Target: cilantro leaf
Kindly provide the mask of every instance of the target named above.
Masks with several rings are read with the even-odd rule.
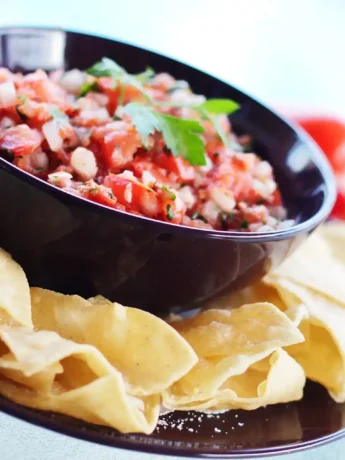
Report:
[[[82,86],[79,92],[79,97],[81,97],[85,96],[88,92],[97,90],[98,86],[96,81],[86,81]]]
[[[155,75],[155,73],[153,69],[149,67],[147,67],[145,71],[134,76],[141,84],[145,84],[149,80]]]
[[[161,131],[161,122],[159,118],[157,113],[153,111],[150,107],[142,104],[133,102],[128,104],[124,107],[122,112],[130,116],[134,125],[142,139],[143,144],[146,148],[148,145],[148,137],[156,131]]]
[[[172,210],[172,208],[170,204],[168,204],[166,210],[166,216],[168,219],[169,220],[173,220],[174,218],[174,214]]]
[[[216,116],[212,115],[205,110],[199,110],[199,111],[203,118],[211,122],[217,134],[221,140],[225,147],[230,147],[231,142],[230,141],[229,137],[224,131],[221,126],[219,118]]]
[[[87,70],[87,73],[94,76],[99,77],[112,77],[121,73],[126,73],[125,70],[114,61],[108,58],[104,57],[103,57],[101,61],[96,63],[91,67]]]
[[[142,78],[143,80],[143,74],[139,74],[139,79],[138,76],[127,73],[125,69],[120,66],[114,61],[108,58],[104,57],[101,61],[95,64],[87,70],[88,74],[98,77],[109,77],[113,78],[115,84],[121,83],[123,91],[125,86],[132,86],[136,88],[144,95],[147,100],[151,99],[143,86]],[[122,98],[120,94],[120,100],[123,99],[123,93],[122,94]],[[148,73],[148,69],[147,71],[146,76]]]
[[[236,102],[232,100],[228,99],[209,99],[195,108],[201,109],[206,111],[210,113],[216,114],[218,115],[225,114],[229,115],[236,111],[240,108],[240,105]]]
[[[225,147],[231,147],[231,142],[229,136],[225,133],[221,125],[220,120],[217,116],[224,114],[230,115],[230,114],[239,109],[240,105],[234,101],[229,99],[209,99],[194,108],[200,112],[201,116],[212,123],[215,130]]]
[[[215,130],[222,142],[226,147],[230,147],[231,143],[228,135],[224,131],[221,126],[220,121],[218,117],[220,115],[229,115],[235,111],[239,109],[240,105],[234,101],[229,99],[209,99],[204,102],[200,104],[196,105],[195,104],[167,102],[159,103],[155,104],[158,106],[165,106],[177,108],[189,107],[197,111],[201,115],[203,119],[210,121],[213,125]]]
[[[199,135],[205,131],[198,121],[178,118],[168,115],[160,115],[162,122],[161,130],[167,146],[175,156],[181,155],[193,165],[197,165],[201,166],[206,165],[205,148],[203,141]]]
[[[133,123],[141,137],[144,145],[148,145],[148,136],[156,131],[161,132],[167,146],[175,157],[180,155],[193,165],[206,165],[206,155],[204,143],[200,136],[205,131],[198,121],[183,119],[158,113],[154,109],[139,103],[130,103],[125,106],[122,113],[129,115]]]

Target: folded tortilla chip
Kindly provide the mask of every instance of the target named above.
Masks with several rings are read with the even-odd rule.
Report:
[[[278,277],[287,279],[301,286],[307,287],[321,293],[345,307],[345,263],[335,258],[332,253],[330,246],[320,232],[316,232],[289,258],[268,277]]]
[[[304,369],[307,377],[321,384],[327,389],[334,400],[338,402],[345,402],[345,307],[329,297],[318,292],[295,283],[288,279],[276,277],[272,279],[272,283],[278,290],[289,310],[286,311],[288,315],[299,327],[305,338],[304,342],[287,348],[288,353],[298,361]]]
[[[226,388],[232,391],[227,393],[229,405],[242,392],[231,387],[231,382],[238,382],[243,389],[248,385],[252,385],[247,379],[252,380],[251,372],[247,373],[249,369],[283,347],[303,341],[303,336],[286,315],[273,305],[268,303],[257,303],[243,306],[234,310],[208,310],[192,318],[175,320],[172,324],[192,346],[200,359],[191,371],[163,393],[163,405],[170,409],[200,407],[209,400],[217,400]],[[284,355],[283,359],[289,362],[298,376],[299,386],[299,392],[295,388],[295,378],[293,374],[291,380],[294,390],[294,399],[299,399],[305,382],[301,377],[301,370],[299,366],[294,366]],[[286,401],[289,393],[280,392],[280,401]],[[266,380],[261,374],[260,379],[257,383],[256,387]],[[262,401],[275,398],[265,395]],[[237,400],[234,407],[243,407]],[[262,395],[253,393],[253,397],[262,397]],[[226,407],[226,402],[222,401],[222,407]],[[214,402],[209,406],[215,409]],[[269,372],[265,367],[265,375]]]
[[[11,324],[29,327],[32,328],[30,294],[28,282],[25,274],[21,267],[18,265],[8,253],[1,249],[0,250],[0,324]]]
[[[164,390],[187,373],[197,363],[197,357],[192,348],[173,327],[154,315],[138,309],[123,306],[119,304],[105,301],[101,297],[95,298],[92,303],[78,296],[68,296],[37,288],[31,289],[33,323],[36,329],[55,331],[62,337],[73,341],[77,343],[94,345],[114,367],[123,374],[129,386],[129,391],[134,395],[150,395],[158,393]]]
[[[284,310],[284,306],[276,290],[271,286],[262,282],[258,282],[258,283],[238,291],[235,291],[229,294],[218,297],[209,302],[206,306],[207,309],[230,309],[237,308],[243,305],[260,302],[268,302],[278,307],[279,309]]]
[[[342,263],[344,266],[345,262],[345,226],[344,222],[339,222],[331,222],[324,225],[318,230],[319,235],[321,236],[323,240],[328,246],[332,254],[332,256]]]
[[[283,403],[294,401],[301,399],[303,395],[303,390],[306,379],[303,369],[285,350],[278,349],[269,356],[251,366],[242,374],[231,377],[221,386],[214,397],[207,400],[197,401],[175,407],[180,410],[217,411],[236,409],[252,410],[272,404]]]
[[[141,432],[149,434],[154,430],[159,416],[160,396],[156,395],[140,398],[128,394],[123,377],[104,357],[94,346],[82,345],[62,338],[53,331],[34,331],[24,328],[1,325],[0,330],[0,339],[7,349],[6,353],[0,357],[0,393],[16,402],[30,407],[62,413],[93,423],[114,427],[122,432]],[[42,384],[44,378],[51,383],[43,389]],[[11,371],[17,372],[17,378],[12,378]]]

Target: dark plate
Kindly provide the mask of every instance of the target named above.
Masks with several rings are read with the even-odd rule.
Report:
[[[345,404],[338,404],[332,401],[324,389],[318,385],[310,382],[306,386],[305,395],[302,401],[295,403],[275,405],[253,411],[231,411],[217,415],[210,415],[193,412],[175,412],[163,416],[157,429],[152,435],[123,435],[110,428],[93,425],[62,415],[34,410],[20,406],[0,396],[0,409],[9,414],[43,427],[71,436],[89,441],[114,447],[161,454],[191,457],[234,458],[263,457],[295,452],[322,445],[345,435]]]
[[[211,417],[194,413],[175,413],[164,416],[158,428],[151,436],[139,435],[122,435],[112,429],[88,424],[66,416],[33,410],[18,405],[0,396],[0,410],[40,426],[78,438],[116,447],[163,454],[218,458],[259,457],[290,452],[322,444],[345,434],[345,405],[336,405],[321,387],[308,383],[304,399],[298,403],[274,406],[250,412],[234,411]],[[9,29],[1,29],[0,40],[0,62],[14,69],[33,70],[38,67],[53,69],[62,65],[85,68],[97,57],[119,53],[129,61],[133,72],[142,70],[148,62],[156,69],[160,68],[193,82],[193,87],[211,97],[223,97],[226,91],[241,103],[250,101],[248,112],[242,110],[243,124],[272,154],[272,161],[290,204],[296,203],[302,211],[300,231],[292,230],[294,243],[298,244],[297,233],[308,233],[323,219],[334,198],[334,188],[328,168],[318,153],[313,153],[313,146],[287,124],[261,105],[240,92],[204,74],[201,80],[196,70],[155,54],[117,42],[69,32],[40,29]],[[35,252],[35,244],[26,247],[22,239],[13,234],[14,246],[8,249],[22,262],[28,259],[25,268],[27,274],[34,260],[38,261],[37,266],[47,270],[47,260]],[[9,225],[8,237],[17,228],[25,228],[23,236],[27,233],[27,227],[35,219],[25,220],[25,211],[14,198],[13,206],[19,219],[18,225],[13,225],[5,218],[1,219],[0,229]],[[276,235],[265,247],[270,255],[273,242],[276,254],[286,254],[292,243]],[[219,235],[211,235],[211,244],[217,244],[217,252],[210,246],[206,259],[211,259],[214,252],[226,255]],[[137,293],[138,299],[143,298],[136,279],[125,293]],[[241,239],[245,244],[250,243],[254,251],[258,254],[256,245],[257,235]],[[4,178],[11,176],[3,168],[2,183],[6,200],[9,193]],[[300,165],[292,162],[298,158],[308,160],[309,155],[315,155],[313,162]],[[320,163],[327,179],[327,195],[322,187],[324,178],[317,168]],[[44,197],[51,214],[54,199],[48,193]],[[325,194],[329,197],[324,202],[321,218],[315,215]],[[125,234],[131,231],[132,216],[126,216]],[[171,239],[165,233],[156,238],[163,243]],[[249,251],[241,253],[241,257],[248,266]],[[16,181],[23,187],[28,187],[19,174]],[[73,208],[76,214],[83,208],[83,201],[78,202],[78,210]],[[85,217],[90,228],[92,220],[85,210]],[[31,242],[41,241],[33,231]],[[173,277],[182,292],[176,270]],[[39,186],[35,186],[35,196],[41,197]],[[200,275],[198,271],[195,284],[200,286]],[[188,250],[192,247],[189,240],[183,248]],[[162,223],[152,223],[153,228],[160,227]],[[289,165],[288,173],[283,173],[286,164]],[[184,233],[181,229],[176,229],[177,235]],[[240,129],[242,120],[236,120]],[[305,194],[306,202],[300,200]],[[47,254],[52,253],[48,246]],[[141,226],[138,235],[142,235]],[[145,287],[145,278],[141,285]]]

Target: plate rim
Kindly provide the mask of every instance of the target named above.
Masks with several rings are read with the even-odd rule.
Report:
[[[37,427],[45,429],[77,439],[94,443],[95,444],[136,452],[150,453],[159,455],[195,458],[236,459],[243,458],[247,459],[252,458],[265,458],[296,453],[322,446],[345,437],[345,427],[332,433],[310,440],[298,442],[294,442],[277,446],[248,449],[230,450],[227,452],[218,453],[214,450],[200,448],[196,451],[182,447],[175,447],[162,445],[158,446],[154,443],[135,442],[134,446],[130,439],[123,439],[117,435],[122,435],[114,429],[115,436],[111,438],[78,426],[73,426],[56,421],[55,418],[49,416],[52,412],[35,409],[18,404],[3,396],[0,397],[0,410],[8,415],[31,424]],[[7,400],[9,404],[3,403]],[[64,416],[72,419],[74,417]],[[86,422],[86,426],[91,425]]]

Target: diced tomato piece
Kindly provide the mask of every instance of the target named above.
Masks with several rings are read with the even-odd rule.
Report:
[[[143,175],[144,171],[149,172],[155,179],[158,183],[163,184],[170,185],[169,182],[166,171],[163,169],[157,166],[153,163],[151,161],[140,158],[135,158],[131,165],[131,169],[136,177],[141,179]]]
[[[107,126],[94,129],[93,135],[93,139],[97,139],[100,144],[105,163],[112,172],[116,172],[120,167],[120,169],[133,160],[133,156],[141,145],[141,141],[140,137],[133,126],[124,122],[116,122]]]
[[[194,167],[187,162],[184,158],[180,156],[176,157],[172,154],[168,154],[163,152],[155,155],[155,162],[161,167],[167,170],[176,174],[179,178],[181,182],[191,182],[196,178],[196,173]]]
[[[113,207],[115,207],[117,201],[115,197],[113,196],[112,192],[107,189],[107,188],[100,186],[83,190],[80,190],[81,196],[90,200],[106,206]]]
[[[156,217],[160,214],[161,209],[157,195],[157,193],[134,180],[133,181],[122,176],[111,174],[104,178],[104,185],[110,188],[120,204],[126,205],[126,209],[138,211],[150,217]]]
[[[43,140],[42,136],[39,131],[30,128],[26,125],[19,125],[0,132],[0,148],[7,150],[11,152],[16,156],[26,155],[30,154],[38,148]]]
[[[110,116],[114,114],[117,108],[119,102],[119,98],[122,97],[122,106],[130,102],[137,101],[137,102],[146,100],[145,98],[139,89],[132,86],[125,86],[121,88],[120,84],[114,84],[114,80],[110,77],[102,77],[98,79],[98,85],[99,89],[103,92],[109,97],[109,101],[107,106]]]
[[[269,202],[272,206],[282,206],[282,199],[280,191],[279,191],[277,187],[276,189],[271,196]]]
[[[168,222],[177,224],[181,224],[183,218],[185,214],[186,209],[185,206],[180,206],[180,203],[175,200],[164,200],[162,203],[162,220]]]

